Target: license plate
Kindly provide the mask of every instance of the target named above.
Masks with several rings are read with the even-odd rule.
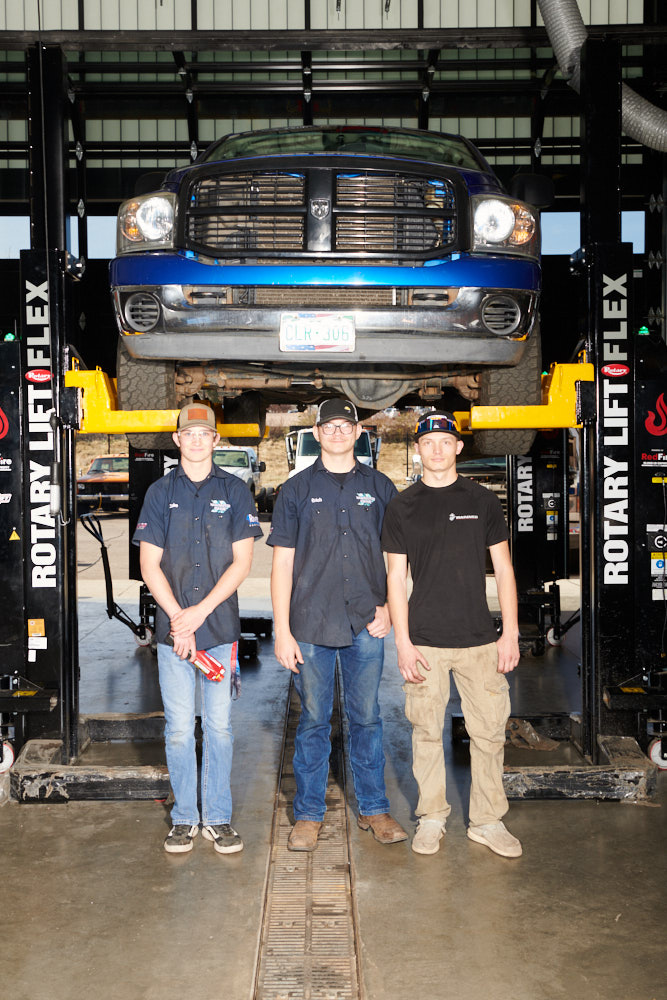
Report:
[[[281,317],[280,338],[280,350],[287,352],[318,351],[337,353],[347,353],[355,351],[355,323],[353,314],[301,312],[297,313],[283,313]]]

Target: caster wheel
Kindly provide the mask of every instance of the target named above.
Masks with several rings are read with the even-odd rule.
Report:
[[[4,773],[10,770],[14,762],[15,757],[12,745],[8,742],[3,742],[2,746],[3,752],[3,756],[0,762],[0,773]]]
[[[153,630],[149,627],[145,627],[144,636],[135,635],[135,640],[138,646],[142,647],[146,647],[151,645],[153,637]]]
[[[546,636],[547,642],[550,646],[556,647],[560,647],[562,644],[562,637],[556,637],[555,631],[552,626],[547,632]]]
[[[667,770],[667,759],[664,759],[661,755],[662,742],[660,738],[653,739],[647,748],[647,754],[653,763],[663,770]]]

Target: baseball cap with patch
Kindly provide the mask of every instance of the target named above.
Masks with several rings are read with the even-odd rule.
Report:
[[[458,439],[463,440],[456,420],[452,413],[444,410],[432,410],[421,415],[415,427],[414,437],[416,441],[425,434],[437,432],[448,433]]]
[[[215,432],[217,431],[215,416],[213,410],[204,403],[198,402],[193,402],[183,407],[180,412],[177,423],[177,430],[181,431],[187,428],[196,426],[209,428]]]
[[[358,422],[358,418],[356,408],[349,400],[342,398],[334,398],[323,401],[320,405],[317,413],[316,424],[320,425],[329,421],[337,419],[343,419],[355,424]]]

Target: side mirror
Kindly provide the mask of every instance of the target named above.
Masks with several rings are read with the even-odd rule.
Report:
[[[262,473],[266,471],[266,464],[264,461],[260,461],[258,466],[258,470],[261,474]]]
[[[553,180],[545,175],[528,173],[516,174],[509,183],[508,190],[510,195],[539,209],[549,208],[554,203],[555,195]]]

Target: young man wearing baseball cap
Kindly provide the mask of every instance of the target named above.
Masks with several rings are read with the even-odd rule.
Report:
[[[504,857],[515,858],[522,854],[521,844],[501,822],[508,808],[503,782],[505,730],[510,711],[509,688],[506,677],[519,663],[516,585],[509,552],[507,528],[498,498],[483,486],[457,475],[456,458],[464,446],[454,415],[441,409],[425,413],[415,427],[415,448],[422,461],[423,477],[393,500],[387,509],[381,540],[388,557],[388,597],[406,700],[405,713],[413,728],[413,769],[420,795],[416,811],[419,821],[411,848],[418,854],[436,854],[451,808],[447,801],[442,732],[449,695],[450,671],[455,679],[470,740],[471,774],[468,837]],[[492,559],[503,623],[502,634],[499,639],[485,598],[486,548]],[[409,602],[407,595],[408,566],[414,582]]]
[[[204,403],[192,402],[181,409],[173,439],[180,452],[180,464],[148,488],[132,542],[139,545],[142,577],[157,603],[156,630],[159,679],[164,709],[166,755],[174,801],[171,817],[173,826],[163,845],[168,853],[190,852],[201,823],[203,835],[221,855],[242,851],[243,841],[230,824],[232,808],[230,781],[232,759],[231,686],[236,668],[237,644],[240,633],[237,588],[250,572],[255,537],[262,536],[255,505],[247,485],[215,465],[211,457],[219,439],[213,410]],[[195,735],[195,695],[198,676],[200,685],[203,750],[201,790],[201,816],[199,811]],[[212,680],[197,671],[190,658],[203,649],[224,666],[223,680]]]
[[[292,851],[314,851],[325,814],[336,659],[340,661],[349,731],[350,762],[359,810],[358,825],[386,845],[407,839],[407,834],[390,815],[384,780],[383,732],[377,696],[384,662],[384,638],[392,628],[386,604],[386,575],[380,540],[384,511],[397,490],[385,475],[356,461],[353,448],[362,431],[355,407],[348,399],[328,399],[319,406],[313,433],[321,448],[321,455],[312,465],[283,484],[274,510],[268,543],[274,547],[271,582],[275,635],[275,655],[281,665],[292,672],[302,708],[295,740],[294,769],[297,788],[293,806],[295,822],[287,844]]]

